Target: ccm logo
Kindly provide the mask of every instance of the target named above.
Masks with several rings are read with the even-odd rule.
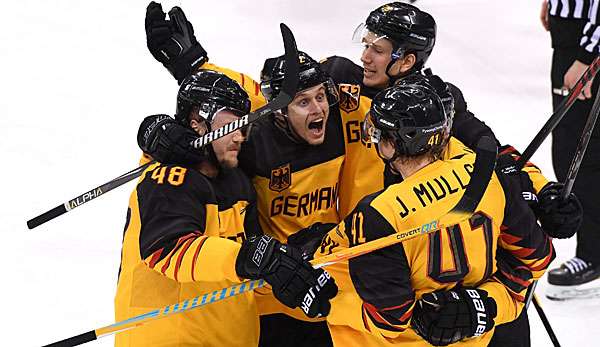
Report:
[[[485,307],[483,302],[477,290],[467,289],[466,292],[471,298],[473,302],[475,308],[477,312],[477,326],[475,330],[474,336],[478,336],[482,335],[485,331],[487,323],[486,320],[486,316]]]

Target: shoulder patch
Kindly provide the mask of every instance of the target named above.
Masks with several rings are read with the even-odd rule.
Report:
[[[279,167],[272,170],[271,171],[270,179],[269,184],[269,189],[275,191],[280,192],[288,188],[291,184],[291,174],[290,163]]]
[[[348,113],[356,110],[359,108],[360,100],[360,86],[353,84],[339,84],[339,92],[340,96],[339,105],[341,109]]]

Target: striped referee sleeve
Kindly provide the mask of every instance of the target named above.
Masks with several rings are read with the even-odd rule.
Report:
[[[587,18],[590,10],[591,4],[596,0],[549,0],[549,15],[567,19],[578,19]]]
[[[599,18],[600,0],[591,0],[588,13],[588,21],[584,27],[577,59],[582,62],[589,65],[596,56],[600,53],[599,49],[600,33]],[[584,0],[577,0],[582,1]]]

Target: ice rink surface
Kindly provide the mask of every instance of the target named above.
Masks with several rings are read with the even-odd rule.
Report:
[[[146,1],[15,0],[2,2],[3,17],[0,24],[0,152],[2,156],[0,214],[2,280],[0,284],[2,346],[37,346],[113,323],[113,303],[128,196],[135,185],[131,183],[29,232],[26,220],[136,167],[140,155],[135,138],[140,119],[152,113],[174,113],[177,84],[146,50],[144,24]],[[472,111],[494,129],[498,138],[523,150],[551,113],[549,74],[551,52],[549,38],[539,22],[540,0],[420,0],[416,4],[433,14],[438,23],[438,43],[428,63],[435,73],[461,87]],[[284,53],[277,23],[284,22],[294,31],[299,48],[316,58],[342,54],[358,62],[360,48],[351,43],[352,31],[381,1],[222,1],[165,2],[163,7],[182,6],[213,63],[239,70],[257,78],[264,58]],[[596,331],[600,322],[600,299],[562,303],[544,299],[545,277],[536,291],[563,346],[598,346]],[[532,346],[550,346],[550,342],[534,309],[530,308]],[[549,177],[553,177],[548,141],[533,159]],[[574,255],[574,240],[556,242],[557,258],[552,267]],[[111,346],[111,336],[92,344]]]

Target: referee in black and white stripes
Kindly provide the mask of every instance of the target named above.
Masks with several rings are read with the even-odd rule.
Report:
[[[541,20],[546,30],[550,31],[553,51],[551,74],[553,101],[553,106],[555,110],[595,57],[599,54],[600,28],[600,0],[545,0],[542,7]],[[574,192],[582,203],[584,212],[582,225],[577,233],[577,242],[576,257],[566,262],[563,267],[549,271],[549,282],[554,285],[577,285],[589,282],[600,277],[600,201],[600,128],[597,122],[574,186]],[[596,77],[593,83],[589,83],[571,109],[553,132],[552,155],[554,169],[558,182],[564,182],[587,118],[593,103],[593,96],[598,90],[600,76]]]

